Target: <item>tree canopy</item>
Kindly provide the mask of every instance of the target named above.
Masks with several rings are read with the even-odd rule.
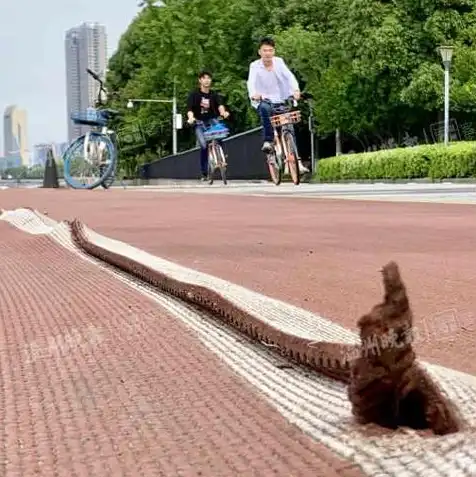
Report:
[[[172,112],[170,104],[143,103],[130,110],[125,107],[129,98],[170,99],[176,89],[180,113],[185,114],[186,95],[197,83],[197,72],[204,67],[214,74],[214,87],[220,91],[232,113],[232,128],[237,133],[258,125],[258,118],[250,107],[246,87],[249,62],[257,58],[257,44],[262,35],[273,35],[277,45],[277,54],[283,57],[295,73],[302,87],[314,95],[313,111],[320,135],[330,134],[336,129],[356,134],[366,131],[392,131],[415,128],[436,118],[443,107],[443,68],[437,46],[447,43],[454,46],[454,60],[452,64],[451,110],[468,115],[473,113],[476,103],[476,46],[472,43],[476,37],[476,12],[474,0],[229,0],[166,0],[159,2],[144,0],[143,7],[121,38],[117,50],[110,60],[106,85],[115,93],[110,102],[124,113],[117,125],[121,143],[121,162],[126,171],[132,173],[137,164],[158,155],[165,156],[172,150]],[[179,134],[179,149],[185,149],[195,144],[191,132],[184,128]]]

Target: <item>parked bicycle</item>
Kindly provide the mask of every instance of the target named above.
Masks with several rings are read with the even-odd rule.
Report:
[[[101,93],[108,94],[100,77],[93,71],[88,68],[87,72],[99,85],[98,97],[96,103],[96,108],[90,108],[85,112],[76,112],[70,115],[75,124],[91,126],[96,129],[90,131],[73,141],[63,155],[64,169],[64,178],[68,185],[75,189],[94,189],[99,186],[108,189],[114,181],[117,165],[117,152],[115,132],[107,127],[109,121],[120,113],[118,111],[100,107],[103,105]]]
[[[226,157],[219,141],[229,136],[229,130],[220,118],[216,123],[206,128],[204,132],[204,136],[208,149],[208,180],[210,185],[212,185],[214,181],[214,176],[217,169],[219,169],[222,180],[225,186],[227,183],[226,172],[227,168]],[[196,120],[193,125],[203,126],[204,124],[202,121]]]
[[[292,109],[297,107],[298,103],[291,95],[284,103],[273,103],[266,99],[261,100],[271,105],[272,109],[272,114],[270,118],[274,133],[274,142],[272,151],[266,153],[268,166],[272,182],[278,186],[281,182],[287,164],[292,181],[296,185],[300,185],[299,155],[295,139],[293,125],[301,121],[301,111]],[[302,93],[302,99],[311,99],[311,94]]]

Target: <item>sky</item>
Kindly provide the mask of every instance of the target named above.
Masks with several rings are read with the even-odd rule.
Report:
[[[138,0],[39,0],[0,0],[0,58],[2,67],[0,69],[0,107],[2,122],[0,130],[0,156],[3,156],[3,112],[7,106],[14,104],[27,111],[28,144],[29,150],[33,151],[33,145],[42,142],[62,142],[67,140],[66,84],[64,39],[66,30],[87,21],[105,24],[108,40],[108,58],[113,54],[122,35],[139,10]]]

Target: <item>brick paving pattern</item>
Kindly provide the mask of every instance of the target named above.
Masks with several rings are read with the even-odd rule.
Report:
[[[0,222],[0,311],[2,319],[1,373],[0,424],[0,475],[12,476],[191,476],[280,475],[285,476],[330,475],[362,475],[348,463],[339,460],[288,422],[198,341],[191,331],[148,299],[98,268],[73,255],[46,237],[31,236]]]
[[[474,206],[454,204],[400,203],[336,200],[188,194],[113,190],[107,191],[19,190],[11,189],[0,193],[0,207],[10,209],[25,206],[46,210],[54,218],[60,220],[78,218],[95,230],[186,266],[203,271],[318,313],[354,330],[356,319],[375,304],[375,297],[381,295],[381,284],[376,275],[382,265],[392,259],[397,261],[408,289],[414,311],[418,336],[416,347],[418,356],[433,362],[476,375],[476,295],[470,292],[476,285],[474,266],[476,262]]]
[[[409,290],[419,335],[415,348],[420,358],[476,375],[476,296],[470,292],[476,283],[474,238],[476,230],[473,207],[462,205],[386,203],[265,197],[236,197],[217,195],[150,193],[117,190],[92,192],[52,190],[9,190],[0,192],[0,207],[8,209],[29,205],[59,220],[78,218],[100,233],[132,244],[155,254],[311,310],[354,330],[357,316],[367,311],[381,294],[381,284],[376,275],[382,265],[392,259],[397,261]],[[26,278],[18,276],[20,286],[9,292],[13,298],[37,288],[38,300],[46,300],[37,285],[38,279],[30,279],[36,284],[24,285]],[[280,466],[282,475],[325,475],[330,469],[317,460],[318,466],[286,473],[286,467]],[[321,447],[307,441],[301,452],[312,454],[314,459],[323,451]],[[107,293],[107,289],[124,289],[112,280],[104,278],[107,285],[94,293]],[[90,342],[99,341],[94,350],[100,350],[101,343],[93,328],[88,328]],[[83,296],[84,310],[94,304],[76,287],[76,298]],[[147,301],[128,290],[138,307],[146,306]],[[254,400],[258,399],[254,391],[239,382]],[[334,468],[342,474],[347,464],[340,462]],[[1,271],[2,285],[13,282]],[[157,316],[165,317],[178,326],[169,316],[153,308]],[[248,469],[243,475],[268,475]],[[69,342],[79,339],[74,329],[70,333]],[[55,290],[68,285],[52,283],[48,286]],[[73,282],[77,274],[63,270]],[[118,402],[115,388],[110,403]],[[134,358],[144,352],[140,343]],[[190,335],[191,345],[202,349]],[[30,475],[12,470],[9,475]],[[176,371],[177,362],[166,364]],[[114,409],[105,397],[106,409]],[[33,346],[38,356],[45,351]],[[147,380],[155,365],[146,370]],[[143,475],[162,475],[156,471],[149,473]],[[116,325],[111,333],[120,333]],[[138,390],[136,398],[143,404]],[[69,258],[68,265],[78,262]],[[102,439],[110,434],[104,431]],[[24,256],[16,262],[23,263]]]

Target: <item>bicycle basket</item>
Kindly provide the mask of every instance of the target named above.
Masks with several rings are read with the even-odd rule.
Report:
[[[74,112],[70,115],[72,120],[75,124],[80,124],[96,126],[104,126],[107,124],[107,120],[99,110],[90,109],[86,111],[82,111]]]
[[[204,131],[204,137],[206,141],[218,140],[221,139],[226,138],[229,134],[229,129],[225,126],[221,124],[215,124],[217,125],[213,125]]]
[[[289,124],[297,123],[301,121],[301,111],[293,111],[289,112],[275,115],[270,118],[272,126],[277,127],[283,126]]]

